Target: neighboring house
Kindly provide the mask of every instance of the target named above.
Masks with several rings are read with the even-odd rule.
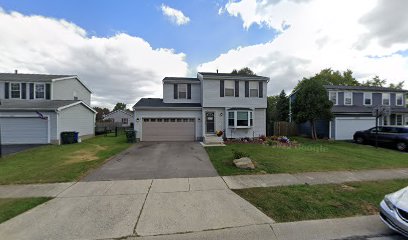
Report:
[[[376,125],[376,119],[373,113],[374,109],[381,107],[389,107],[391,115],[380,118],[378,122],[379,126],[408,126],[408,111],[406,99],[408,91],[382,87],[356,86],[347,86],[325,85],[325,87],[328,92],[328,97],[333,103],[332,111],[335,117],[330,121],[318,120],[317,125],[317,132],[319,136],[337,140],[349,140],[353,139],[353,135],[356,131],[368,129]],[[310,123],[299,124],[299,134],[310,135]],[[296,92],[290,95],[290,105],[292,104],[296,96]]]
[[[63,75],[0,73],[0,114],[1,144],[47,144],[52,143],[56,144],[60,143],[60,133],[66,131],[74,131],[79,132],[79,136],[86,138],[94,135],[95,112],[90,106],[91,96],[91,92],[87,86],[76,76],[70,75]]]
[[[134,120],[138,138],[143,141],[189,141],[202,140],[207,137],[213,137],[216,131],[222,130],[227,138],[257,137],[266,133],[267,84],[270,78],[258,76],[247,76],[222,73],[213,73],[199,72],[196,78],[189,78],[167,77],[163,79],[163,99],[155,98],[143,98],[134,105]]]
[[[125,110],[119,110],[121,109],[114,111],[104,115],[103,120],[109,120],[115,123],[121,123],[122,128],[123,127],[126,127],[133,126],[133,114],[131,111]]]

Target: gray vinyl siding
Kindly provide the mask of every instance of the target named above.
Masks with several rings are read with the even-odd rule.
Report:
[[[163,86],[163,102],[168,103],[200,103],[201,99],[201,85],[198,81],[198,83],[192,83],[191,86],[191,99],[174,99],[174,84],[172,83],[164,83]]]
[[[360,91],[352,91],[353,93],[353,106],[364,106],[364,92]],[[372,106],[382,105],[382,93],[376,92],[371,92],[372,94]],[[339,91],[338,94],[338,106],[343,106],[344,104],[344,91]],[[390,93],[390,106],[395,108],[396,104],[396,93]],[[405,106],[406,100],[406,94],[404,94],[403,101],[404,102],[403,106]]]
[[[373,101],[373,106],[381,105],[382,103],[382,94],[380,93],[373,93],[373,97],[372,95]]]
[[[359,106],[363,106],[364,100],[364,94],[361,92],[354,92],[353,95],[353,105]]]
[[[82,104],[77,104],[77,105],[64,109],[59,112],[58,119],[59,119],[58,126],[58,135],[64,131],[74,131],[79,132],[79,136],[94,135],[94,128],[95,114]]]
[[[220,80],[203,80],[202,83],[203,100],[202,105],[204,107],[214,107],[225,106],[234,107],[257,108],[267,108],[267,83],[265,80],[263,83],[263,98],[255,97],[245,97],[245,81],[239,81],[239,97],[220,97]]]
[[[117,123],[122,123],[122,118],[127,118],[128,120],[128,124],[122,124],[123,127],[128,127],[133,121],[133,114],[132,116],[123,112],[119,111],[117,111],[113,113],[108,115],[104,118],[104,120],[113,119],[114,122]]]
[[[78,100],[81,100],[88,105],[90,105],[91,101],[91,93],[76,79],[69,79],[65,80],[62,80],[56,81],[52,83],[52,93],[51,95],[53,100],[74,100],[74,97],[75,93],[78,98]]]

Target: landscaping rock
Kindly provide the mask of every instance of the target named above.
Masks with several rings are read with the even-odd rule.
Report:
[[[247,157],[243,157],[243,158],[233,160],[234,163],[237,168],[246,169],[255,169],[255,166],[251,159]]]

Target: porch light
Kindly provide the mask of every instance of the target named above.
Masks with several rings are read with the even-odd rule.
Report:
[[[139,118],[138,119],[137,117],[136,122],[139,122]]]
[[[221,118],[223,115],[223,113],[222,113],[219,114]]]

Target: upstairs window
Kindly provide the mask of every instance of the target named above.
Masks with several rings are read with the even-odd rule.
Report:
[[[390,104],[390,93],[382,93],[382,105],[384,105],[389,106]]]
[[[45,97],[45,84],[35,84],[35,98],[38,99],[44,99]]]
[[[21,97],[21,84],[19,83],[11,83],[10,86],[10,94],[11,98],[18,99],[22,98]]]
[[[364,105],[372,105],[372,93],[364,93]]]
[[[339,104],[337,102],[337,92],[331,92],[333,91],[329,92],[329,100],[333,102],[334,106],[335,105]]]
[[[396,106],[403,106],[403,96],[405,96],[401,93],[397,93],[396,96]]]
[[[234,97],[235,91],[235,81],[230,80],[226,80],[225,82],[224,91],[224,95],[227,96]]]
[[[352,105],[353,102],[352,97],[352,92],[344,92],[344,105]]]
[[[259,88],[259,83],[255,81],[250,81],[249,84],[249,91],[250,97],[258,97],[259,95],[259,91],[258,86]]]
[[[187,99],[187,84],[178,84],[178,98],[181,99]]]
[[[121,121],[122,119],[122,124],[128,124],[128,118],[122,118]]]

